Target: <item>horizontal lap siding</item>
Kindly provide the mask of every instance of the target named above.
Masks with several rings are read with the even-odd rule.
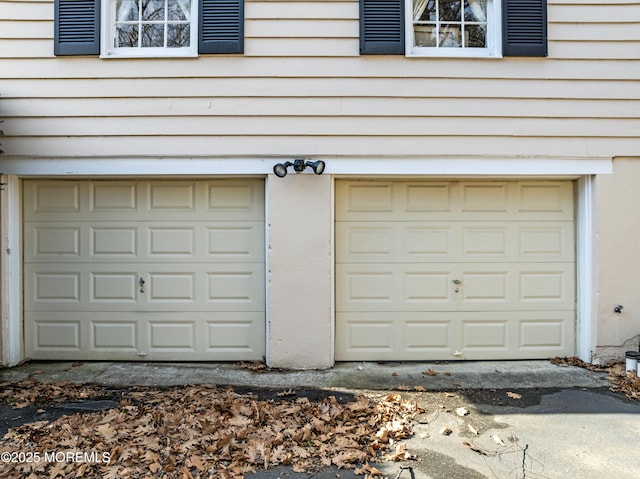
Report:
[[[359,56],[358,51],[358,1],[247,1],[246,7],[244,55],[206,55],[195,59],[105,60],[93,57],[53,57],[53,1],[0,1],[0,116],[4,117],[2,147],[10,155],[56,156],[205,155],[470,155],[634,155],[640,147],[640,1],[549,0],[549,58],[507,58],[495,60],[404,58],[400,56]]]

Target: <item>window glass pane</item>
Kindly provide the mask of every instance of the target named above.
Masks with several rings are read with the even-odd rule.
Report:
[[[440,29],[439,46],[442,47],[462,47],[461,26],[458,24],[442,24]]]
[[[440,21],[461,21],[461,0],[439,0],[439,16]]]
[[[168,21],[188,21],[190,18],[190,12],[191,0],[168,0]]]
[[[141,47],[164,47],[164,24],[143,24],[142,26]]]
[[[487,22],[486,11],[486,0],[465,0],[465,21],[474,22]]]
[[[467,25],[465,28],[465,47],[471,47],[482,48],[486,47],[486,25]]]
[[[437,19],[437,4],[436,0],[414,0],[414,20],[428,21],[435,22]]]
[[[437,40],[437,30],[435,26],[431,25],[416,25],[414,28],[415,41],[415,45],[421,47],[436,47],[437,45],[436,38]]]
[[[167,31],[167,47],[175,48],[176,47],[186,47],[190,46],[190,24],[185,23],[183,24],[169,24]]]
[[[116,3],[116,21],[137,21],[139,18],[138,0],[118,0]]]
[[[138,24],[117,24],[116,27],[116,47],[138,47]]]
[[[164,21],[165,17],[165,0],[142,0],[142,21]]]

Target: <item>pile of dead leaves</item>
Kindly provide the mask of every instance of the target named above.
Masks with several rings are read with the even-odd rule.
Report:
[[[607,379],[613,382],[615,384],[610,389],[611,391],[625,394],[628,398],[640,401],[640,380],[635,373],[627,372],[624,364],[615,364],[609,368]]]
[[[102,388],[90,385],[80,385],[65,381],[53,383],[39,381],[32,376],[25,380],[17,383],[7,382],[0,382],[0,403],[9,405],[15,409],[24,408],[36,404],[41,405],[58,404],[71,401],[91,399],[104,396],[106,392]]]
[[[108,462],[5,463],[2,478],[141,477],[177,477],[182,478],[213,477],[222,479],[241,478],[248,472],[286,464],[296,471],[313,471],[320,467],[334,465],[344,469],[364,465],[357,472],[368,474],[376,469],[366,465],[371,461],[381,460],[385,452],[391,460],[397,457],[397,441],[410,436],[412,420],[421,411],[415,402],[406,401],[396,394],[368,397],[357,397],[355,401],[342,404],[333,396],[312,402],[307,398],[259,400],[252,394],[238,394],[232,390],[203,386],[191,386],[167,390],[143,390],[126,393],[119,408],[93,413],[64,416],[52,422],[42,421],[24,425],[9,431],[0,442],[0,452],[29,451],[41,455],[53,451],[86,452],[109,458]]]
[[[611,391],[624,394],[627,398],[640,401],[640,380],[635,373],[630,372],[626,372],[625,364],[621,363],[612,363],[601,365],[597,365],[586,363],[575,357],[568,358],[554,358],[551,360],[552,364],[582,367],[589,370],[597,372],[608,372],[607,379],[614,384],[610,389]]]
[[[597,364],[586,363],[577,357],[554,357],[549,361],[553,364],[561,366],[575,366],[590,370],[596,372],[608,372],[609,370],[614,364],[597,365]]]

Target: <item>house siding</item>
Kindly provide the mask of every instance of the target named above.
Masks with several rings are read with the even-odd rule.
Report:
[[[636,301],[640,255],[634,255],[636,233],[623,238],[611,225],[622,215],[616,205],[640,203],[637,185],[640,150],[640,0],[548,0],[548,57],[487,59],[443,58],[406,58],[402,56],[359,55],[359,3],[353,0],[281,1],[246,1],[244,54],[207,55],[186,59],[101,59],[97,57],[54,57],[53,52],[53,0],[0,0],[0,111],[4,159],[69,158],[90,161],[141,157],[234,158],[295,157],[377,159],[474,158],[616,158],[614,174],[597,181],[596,215],[606,227],[597,230],[597,257],[601,275],[595,287],[598,300],[594,350],[613,356],[624,347],[636,346],[640,335],[640,304]],[[273,290],[272,318],[291,308],[285,293]],[[307,343],[299,341],[299,353],[271,364],[296,367],[308,354]],[[630,264],[626,281],[610,282],[613,264]],[[274,202],[291,203],[284,183],[271,186]],[[318,190],[330,209],[331,185],[324,180]],[[328,217],[319,233],[329,242],[332,236]],[[311,358],[310,366],[329,366],[330,358]],[[284,327],[270,339],[274,345],[283,339],[288,328]],[[624,317],[611,313],[614,304],[625,304]],[[314,331],[330,344],[330,330]],[[329,271],[331,266],[328,254],[319,269]],[[285,236],[288,230],[282,225],[273,237]],[[305,297],[298,298],[299,310],[305,312]],[[322,314],[329,315],[330,305],[325,303]],[[639,221],[633,216],[631,233]],[[300,177],[292,182],[311,181]]]
[[[640,45],[640,2],[620,1],[612,3],[561,0],[549,2],[549,57],[545,59],[409,59],[398,56],[376,57],[358,55],[358,1],[247,1],[245,53],[241,55],[202,55],[196,59],[100,59],[96,57],[53,57],[53,1],[0,1],[0,55],[3,65],[0,82],[7,154],[25,156],[93,156],[97,150],[104,156],[143,155],[375,155],[473,155],[480,149],[487,155],[593,155],[615,156],[636,154],[640,97],[638,60]]]

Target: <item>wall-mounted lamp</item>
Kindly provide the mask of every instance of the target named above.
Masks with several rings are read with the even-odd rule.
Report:
[[[285,177],[287,174],[287,167],[293,166],[294,171],[298,173],[302,172],[306,167],[311,167],[315,174],[319,175],[323,173],[325,168],[325,162],[321,160],[315,161],[316,162],[301,160],[303,159],[297,159],[293,162],[287,161],[284,163],[279,163],[273,166],[273,170],[275,175],[281,178]]]

